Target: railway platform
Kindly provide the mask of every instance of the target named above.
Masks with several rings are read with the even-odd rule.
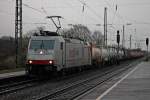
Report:
[[[119,79],[114,79],[114,80],[118,80],[114,82],[113,80],[110,82],[102,87],[100,86],[98,86],[94,89],[90,91],[90,92],[83,95],[77,100],[150,100],[150,61],[148,62],[143,62],[139,64],[131,70],[124,75],[118,78]],[[106,89],[106,87],[110,87],[109,88]],[[113,84],[110,86],[109,85],[109,84]]]
[[[18,76],[25,75],[25,71],[18,71],[16,72],[12,72],[0,74],[0,80],[3,79],[14,77]]]

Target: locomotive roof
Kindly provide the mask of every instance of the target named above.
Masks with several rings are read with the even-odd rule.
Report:
[[[58,36],[60,35],[56,32],[47,31],[43,31],[43,33],[47,36]]]
[[[32,35],[31,40],[49,40],[53,39],[56,40],[56,39],[60,41],[64,42],[64,41],[68,43],[82,43],[83,45],[84,42],[80,40],[76,39],[66,38],[61,37],[63,36],[33,36]]]
[[[32,36],[31,39],[34,40],[48,40],[55,39],[53,40],[57,39],[61,41],[64,41],[62,37],[60,36]]]
[[[65,41],[69,43],[83,43],[83,41],[77,39],[65,38]]]

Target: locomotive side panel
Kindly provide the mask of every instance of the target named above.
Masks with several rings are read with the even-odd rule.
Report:
[[[77,67],[83,66],[86,65],[91,65],[90,49],[83,44],[77,43],[68,43],[64,44],[66,45],[65,51],[66,49],[65,53],[66,51],[66,55],[65,58],[66,56],[65,60],[66,58],[65,63],[66,65],[65,66],[66,68]]]

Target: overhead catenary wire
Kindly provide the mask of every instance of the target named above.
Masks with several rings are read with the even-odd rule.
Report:
[[[75,10],[73,6],[72,8],[72,4],[67,1],[64,2],[66,3],[68,7],[70,6],[73,11],[76,11],[76,13],[79,13],[79,10],[78,12],[76,8]],[[98,22],[100,20],[93,18],[95,17],[93,17],[89,15],[88,14],[88,18],[89,18],[95,22]],[[95,24],[85,24],[88,25],[97,25]],[[73,20],[75,24],[76,22],[77,24],[77,22]],[[72,24],[72,22],[70,23],[69,21],[69,24]],[[84,14],[83,11],[82,14]],[[69,19],[64,19],[67,20]],[[81,6],[80,5],[80,7],[81,7]],[[82,24],[83,24],[83,23],[82,22]]]
[[[120,22],[121,20],[124,21],[124,18],[119,13],[117,13],[118,12],[113,10],[114,9],[111,5],[107,0],[104,0],[106,3],[111,8],[107,10],[114,14],[116,16],[120,19]],[[117,10],[118,10],[118,5],[116,4],[117,5]],[[113,20],[112,25],[114,23],[114,20]],[[111,10],[111,11],[110,10]],[[112,11],[112,12],[111,11]],[[114,18],[115,18],[115,17]]]
[[[107,5],[111,8],[111,10],[114,14],[115,16],[116,14],[119,19],[123,19],[121,20],[125,22],[125,20],[130,21],[134,24],[145,24],[149,25],[150,23],[148,22],[142,22],[144,21],[140,22],[136,20],[130,19],[124,16],[125,17],[121,16],[118,12],[117,14],[117,11],[112,10],[113,8],[112,7],[107,0],[104,1],[108,4]],[[131,6],[144,5],[150,5],[150,2],[146,2],[148,3],[136,3],[122,4],[123,5],[120,4],[119,6],[126,6],[133,5]],[[117,6],[118,9],[118,7],[117,3],[116,5],[113,6]],[[114,24],[113,22],[112,24]],[[114,21],[114,20],[113,19],[113,21]]]
[[[45,15],[46,13],[46,11],[44,7],[42,5],[41,10],[33,7],[27,4],[23,3],[24,6],[28,8],[32,9],[40,13]],[[80,0],[77,1],[81,1],[79,2],[83,4],[84,3],[85,6],[89,9],[99,18],[100,17],[103,21],[103,17],[102,17],[99,15],[89,6]],[[90,17],[90,18],[96,21],[98,20],[95,20],[95,19]],[[42,0],[42,1],[43,1],[44,0]],[[69,5],[70,5],[70,4],[69,3]],[[72,6],[71,7],[72,9]]]
[[[22,5],[33,10],[42,14],[45,14],[45,12],[42,12],[44,11],[37,8],[33,7],[32,6],[25,3],[22,3]],[[14,2],[16,0],[12,0],[10,1]],[[11,0],[9,0],[7,0],[9,1]]]
[[[33,7],[27,4],[23,3],[23,7],[24,6],[31,9],[43,14],[45,14],[43,11]]]
[[[78,13],[80,12],[78,11],[77,10],[73,8],[72,4],[71,4],[66,1],[65,1],[67,5],[70,5],[71,6],[71,10],[72,9]],[[92,20],[97,22],[98,20],[94,18],[89,15],[88,17]],[[84,12],[86,8],[84,6]],[[82,13],[84,13],[83,11]],[[80,7],[81,7],[81,6],[80,5]],[[83,9],[82,8],[82,10],[83,10]]]
[[[31,6],[27,4],[23,3],[24,6],[38,12],[44,15],[48,14],[47,13],[44,7],[42,5],[41,10],[38,9]],[[87,3],[82,2],[84,1],[78,0],[79,2],[83,4],[88,8],[94,13],[95,13],[96,16],[101,18],[102,20],[103,18],[103,17],[98,15],[91,7],[87,5]],[[113,9],[110,4],[109,4],[107,0],[105,0],[108,6],[111,7],[111,11],[112,10],[114,14],[117,14],[118,17],[119,18],[123,20],[125,19],[120,15],[116,13],[118,12],[116,12],[113,10],[112,9]],[[128,20],[132,21],[136,24],[148,24],[149,26],[149,23],[145,23],[145,22],[138,23],[138,21],[126,18]],[[10,14],[8,15],[12,15],[14,14]],[[96,21],[94,18],[93,19]],[[42,1],[44,0],[40,0]],[[13,1],[14,0],[12,0],[12,1]],[[70,5],[70,4],[69,3],[69,5]],[[72,6],[71,7],[72,9]],[[2,13],[3,13],[3,12],[2,11]],[[5,12],[4,11],[4,13],[5,13]],[[7,15],[7,12],[6,13]],[[92,18],[91,17],[91,19],[92,19]]]
[[[103,17],[98,14],[96,14],[98,13],[94,10],[86,3],[84,1],[78,0],[81,4],[85,5],[89,10],[99,18],[102,20],[105,19]]]
[[[97,14],[95,10],[94,10],[86,3],[84,1],[78,0],[80,3],[85,4],[86,4],[86,7],[90,9],[88,10],[90,10],[99,18],[101,18],[101,20],[104,20],[104,18],[98,14]],[[110,6],[109,2],[108,5]],[[112,24],[111,24],[112,26],[114,25]],[[116,29],[116,28],[115,27],[115,29]]]
[[[46,15],[47,13],[44,7],[42,5],[41,10],[31,6],[32,5],[30,5],[23,3],[23,7],[24,6],[35,11],[40,13]],[[95,20],[96,22],[99,21],[91,17],[88,18],[92,18],[90,19]],[[42,1],[44,0],[40,0]],[[70,4],[69,3],[69,5],[70,5]],[[72,6],[71,7],[72,9]]]

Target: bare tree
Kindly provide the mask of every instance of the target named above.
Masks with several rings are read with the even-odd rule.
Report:
[[[62,35],[66,37],[72,38],[76,38],[81,39],[87,41],[90,39],[91,39],[91,31],[88,29],[89,28],[83,25],[80,24],[76,25],[72,25],[72,28],[68,29],[69,30],[65,29],[62,31],[61,32]]]
[[[104,42],[104,35],[103,37],[102,32],[98,31],[95,31],[92,36],[95,41],[97,45],[102,45]]]

